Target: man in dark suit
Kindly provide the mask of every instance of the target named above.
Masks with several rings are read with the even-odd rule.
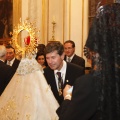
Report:
[[[85,60],[81,57],[79,57],[79,56],[75,54],[75,45],[74,41],[70,40],[66,40],[68,41],[65,41],[64,46],[65,58],[64,59],[65,61],[73,63],[82,67],[85,68]]]
[[[6,50],[5,46],[1,45],[0,46],[0,96],[11,79],[15,72],[15,69],[9,66],[4,63],[6,56]]]
[[[9,45],[10,46],[6,46],[7,53],[6,56],[6,61],[5,62],[6,64],[11,66],[15,68],[16,69],[17,69],[20,62],[20,60],[16,59],[15,56],[15,49],[13,47]]]
[[[59,42],[52,42],[48,43],[45,49],[47,64],[48,62],[48,68],[47,66],[44,70],[44,74],[46,79],[48,83],[51,87],[51,89],[55,97],[59,104],[61,104],[63,100],[63,97],[62,90],[65,86],[67,84],[73,85],[75,79],[84,74],[84,69],[81,67],[70,63],[66,63],[64,60],[64,49],[63,45]],[[61,74],[60,83],[59,80],[58,72],[62,73]]]

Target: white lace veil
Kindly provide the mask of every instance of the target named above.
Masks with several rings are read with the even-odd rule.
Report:
[[[16,72],[18,74],[24,75],[30,73],[40,70],[41,70],[42,73],[42,68],[37,62],[34,58],[28,59],[30,58],[22,58],[21,62],[20,63]]]

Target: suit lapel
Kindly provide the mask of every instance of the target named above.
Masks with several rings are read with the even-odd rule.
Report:
[[[72,64],[75,60],[76,62],[76,54],[75,54],[72,59],[71,62]]]
[[[17,62],[16,57],[15,59],[12,66],[17,66]]]
[[[66,72],[65,78],[64,87],[67,83],[68,85],[70,81],[69,78],[69,74],[72,73],[68,71],[70,71],[69,63],[67,63]]]
[[[53,86],[51,86],[53,89],[53,91],[57,91],[57,95],[58,93],[58,89],[57,88],[56,81],[55,77],[54,72],[52,69],[50,73],[51,77],[50,76],[51,80],[51,85]]]

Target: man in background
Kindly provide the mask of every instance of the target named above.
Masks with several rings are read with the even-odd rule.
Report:
[[[15,56],[15,49],[13,47],[9,45],[10,46],[6,46],[7,53],[6,54],[6,61],[5,62],[6,64],[11,66],[15,68],[16,70],[20,62],[20,60],[16,59]]]
[[[0,96],[11,79],[15,72],[15,69],[9,66],[4,63],[6,56],[6,49],[4,45],[0,45]]]
[[[85,60],[81,57],[79,57],[79,56],[75,54],[75,45],[74,41],[70,40],[66,40],[68,41],[64,42],[64,46],[65,58],[64,60],[68,62],[70,62],[77,65],[81,66],[81,67],[85,68]]]

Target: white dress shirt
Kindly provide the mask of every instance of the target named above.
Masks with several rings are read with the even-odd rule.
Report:
[[[75,54],[74,54],[70,57],[66,56],[66,60],[68,63],[70,58],[70,63],[73,58]]]
[[[14,57],[11,61],[8,61],[7,59],[7,65],[8,65],[12,66],[15,59]],[[9,64],[9,62],[10,62],[10,63]]]

